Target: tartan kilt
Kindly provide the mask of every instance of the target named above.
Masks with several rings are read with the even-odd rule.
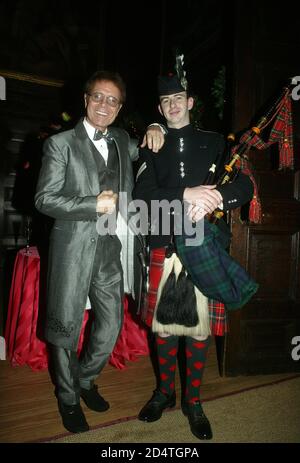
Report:
[[[214,224],[205,219],[204,222],[204,238],[202,244],[198,245],[187,245],[186,242],[187,237],[183,234],[175,236],[175,244],[178,256],[196,286],[204,295],[210,299],[218,300],[226,305],[226,310],[235,310],[244,306],[252,297],[258,289],[258,284],[252,279],[241,265],[231,257],[225,249],[223,243],[224,233]]]
[[[147,326],[151,327],[157,298],[157,293],[160,281],[163,271],[163,267],[165,256],[165,248],[159,248],[151,251],[150,256],[149,281],[149,289],[147,294],[144,299],[143,305],[141,311],[141,315],[143,320]],[[212,335],[216,335],[223,336],[228,330],[228,326],[225,308],[224,304],[209,298],[208,302],[210,326]]]

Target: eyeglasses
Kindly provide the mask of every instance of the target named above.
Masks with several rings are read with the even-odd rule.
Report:
[[[106,102],[109,106],[113,107],[117,107],[120,103],[120,102],[116,97],[112,96],[107,96],[101,93],[97,92],[91,94],[90,93],[88,94],[91,98],[93,102],[97,103],[101,103]]]

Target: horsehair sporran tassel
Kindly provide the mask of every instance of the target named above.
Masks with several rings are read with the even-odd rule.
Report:
[[[207,336],[211,334],[208,307],[208,300],[193,284],[193,288],[196,300],[196,314],[198,321],[195,326],[184,326],[173,321],[169,323],[164,323],[160,322],[160,318],[158,315],[158,310],[165,284],[173,271],[173,273],[178,285],[178,279],[183,267],[181,262],[175,252],[172,255],[164,260],[164,266],[157,293],[157,299],[152,325],[153,332],[167,332],[176,335],[194,335],[201,336],[199,335]],[[183,305],[183,299],[179,301],[178,294],[177,297],[177,302],[179,302]],[[165,308],[162,304],[161,306],[161,310]],[[172,312],[174,311],[174,307],[172,307]],[[188,283],[191,283],[191,279]]]
[[[163,266],[163,270],[158,289],[157,294],[156,308],[157,308],[161,295],[161,293],[166,281],[173,270],[174,264],[175,254],[172,254],[170,258],[165,258]]]
[[[178,275],[181,270],[182,265],[174,252],[170,257],[166,257],[164,263],[164,267],[163,272],[159,286],[158,291],[156,308],[157,310],[157,318],[160,323],[167,324],[174,322],[174,310],[176,306],[176,283]]]
[[[174,310],[176,307],[176,278],[175,273],[173,268],[163,288],[160,299],[157,309],[157,318],[160,323],[167,324],[174,322]]]
[[[196,307],[197,302],[193,283],[191,279],[184,268],[183,266],[182,269],[178,277],[176,287],[176,299],[175,322],[181,324],[188,327],[196,326],[199,321],[197,312]]]

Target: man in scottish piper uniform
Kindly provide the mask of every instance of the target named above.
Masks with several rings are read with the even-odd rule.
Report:
[[[147,204],[151,221],[149,241],[150,255],[149,288],[142,310],[142,317],[155,334],[160,383],[150,399],[139,413],[139,419],[146,422],[159,420],[164,409],[175,406],[176,401],[175,388],[175,375],[179,336],[185,336],[186,372],[186,388],[181,398],[182,411],[188,418],[192,433],[199,439],[212,439],[211,425],[203,410],[200,397],[200,387],[211,335],[225,335],[227,329],[225,308],[223,303],[206,297],[194,284],[176,254],[176,240],[174,240],[174,225],[177,213],[171,210],[169,214],[171,221],[170,233],[164,233],[160,221],[166,214],[156,217],[150,213],[155,202],[165,200],[171,202],[178,200],[186,212],[187,219],[196,224],[217,208],[226,211],[239,207],[251,200],[253,193],[253,186],[250,178],[239,171],[231,182],[221,186],[216,184],[217,175],[224,170],[225,159],[223,138],[220,134],[196,129],[190,122],[190,112],[195,101],[190,95],[186,80],[181,79],[176,75],[158,78],[159,110],[166,120],[167,132],[165,143],[159,154],[155,155],[147,148],[141,150],[134,194],[135,199],[144,200]],[[209,177],[210,185],[206,184]]]

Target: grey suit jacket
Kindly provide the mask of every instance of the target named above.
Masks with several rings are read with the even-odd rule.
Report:
[[[44,145],[44,154],[35,197],[35,203],[38,210],[42,213],[54,218],[55,222],[50,237],[47,289],[47,315],[45,331],[46,339],[52,343],[72,350],[76,350],[91,280],[91,275],[96,249],[97,234],[96,223],[97,219],[96,206],[96,197],[100,192],[99,178],[92,151],[94,149],[81,120],[74,129],[57,134],[47,139]],[[136,158],[138,153],[137,144],[132,142],[124,130],[116,128],[110,128],[110,132],[114,139],[119,159],[120,173],[119,185],[121,191],[126,192],[130,201],[133,187],[132,159]]]

